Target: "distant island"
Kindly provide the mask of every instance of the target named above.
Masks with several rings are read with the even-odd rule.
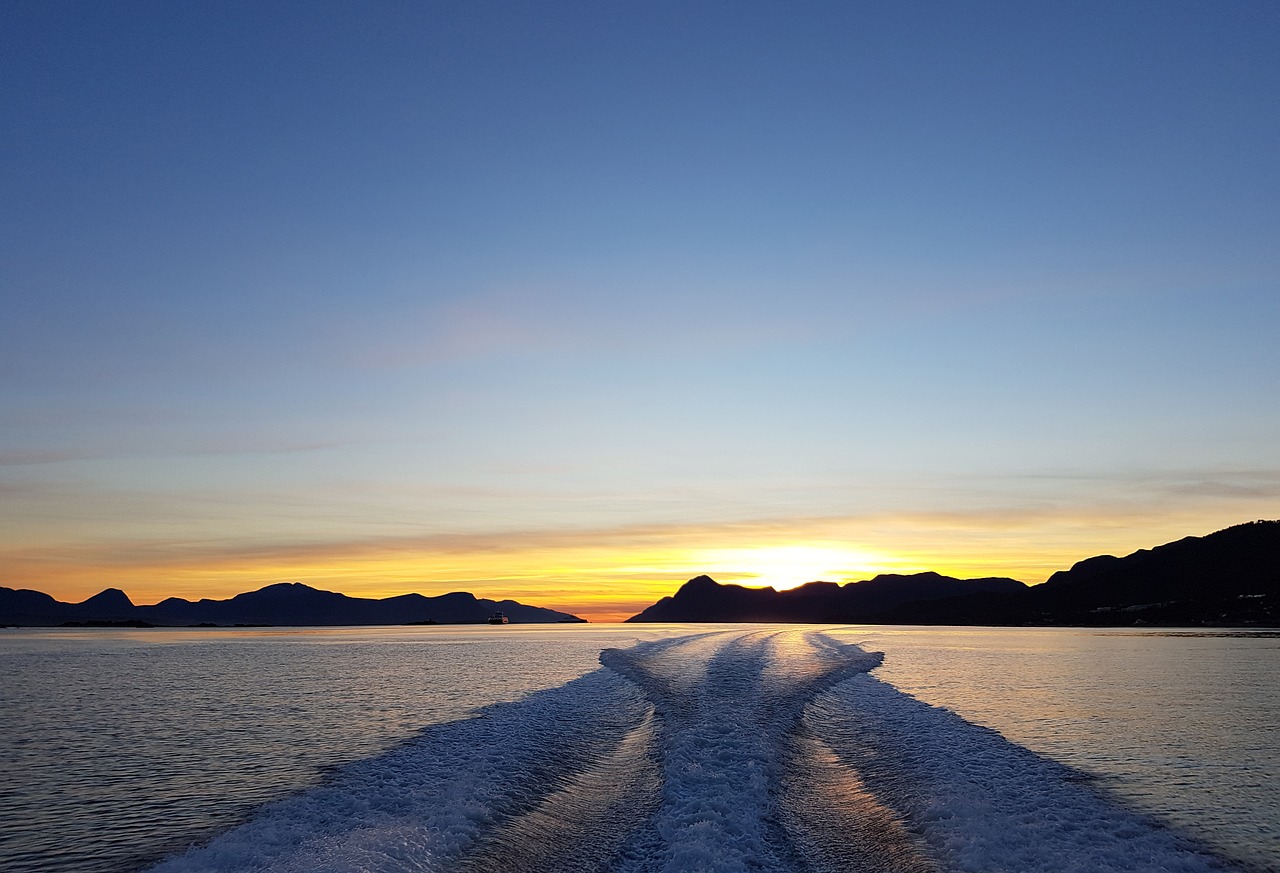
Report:
[[[1007,594],[1027,590],[1025,583],[1007,578],[990,578],[963,580],[927,572],[911,575],[882,575],[869,580],[841,585],[829,582],[812,582],[792,589],[752,588],[729,584],[723,585],[704,575],[689,580],[673,596],[664,598],[627,621],[632,622],[860,622],[910,603],[980,593]]]
[[[1280,626],[1280,521],[1259,521],[1239,525],[1202,537],[1190,537],[1120,558],[1107,555],[1089,558],[1033,587],[1008,578],[957,579],[933,573],[887,575],[845,584],[814,582],[784,591],[720,584],[705,575],[697,577],[627,621],[634,622],[779,622],[959,625],[1182,626]]]
[[[512,600],[492,601],[462,591],[431,597],[413,593],[381,599],[359,598],[316,589],[300,583],[279,583],[223,600],[169,598],[155,605],[136,606],[123,591],[111,587],[80,603],[64,603],[38,591],[0,587],[0,625],[31,626],[138,627],[158,626],[201,627],[483,624],[496,612],[503,612],[512,623],[562,623],[586,621],[573,615],[549,609],[525,605]]]
[[[1117,557],[1106,555],[1088,558],[1034,586],[1003,577],[960,579],[929,572],[902,575],[888,574],[852,583],[813,582],[784,591],[719,583],[704,574],[689,580],[673,596],[665,597],[626,621],[633,622],[774,622],[954,625],[1179,626],[1280,626],[1280,521],[1256,521]],[[170,598],[151,606],[137,606],[120,589],[110,588],[80,603],[64,603],[38,591],[0,587],[0,626],[204,627],[481,624],[500,611],[513,623],[583,622],[578,616],[508,600],[492,601],[462,591],[433,597],[413,593],[381,599],[356,598],[295,583],[280,583],[224,600]]]

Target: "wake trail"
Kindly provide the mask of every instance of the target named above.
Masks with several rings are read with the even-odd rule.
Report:
[[[969,722],[949,710],[930,706],[866,674],[833,689],[806,708],[801,727],[829,750],[839,770],[855,776],[883,808],[892,809],[919,837],[929,856],[944,870],[983,873],[1201,873],[1239,869],[1230,862],[1212,854],[1183,835],[1128,808],[1092,786],[1087,775],[1009,742],[996,731]]]
[[[820,842],[824,830],[804,808],[797,811],[794,772],[798,759],[790,742],[805,704],[823,690],[880,664],[880,656],[799,631],[763,631],[703,637],[684,646],[637,646],[627,650],[605,650],[601,662],[637,682],[655,708],[660,720],[663,783],[661,804],[648,828],[621,852],[615,871],[778,871],[838,869],[827,864]],[[841,824],[860,830],[862,823],[852,819]]]
[[[722,630],[601,651],[603,669],[514,703],[490,706],[473,718],[426,729],[418,738],[384,755],[342,768],[324,785],[263,808],[246,824],[155,868],[153,873],[685,873],[1101,873],[1108,871],[1219,873],[1232,867],[1097,792],[1074,772],[942,709],[931,707],[869,675],[884,658],[813,629]]]
[[[654,812],[660,775],[653,759],[654,720],[651,708],[644,721],[623,737],[614,750],[567,780],[565,785],[544,798],[536,807],[491,831],[455,869],[461,873],[595,873],[615,855],[625,838]]]
[[[458,869],[464,858],[478,870],[500,835],[521,833],[512,823],[529,816],[562,817],[568,829],[599,830],[588,812],[575,808],[573,797],[607,784],[609,789],[597,795],[618,804],[657,790],[653,777],[646,783],[641,760],[649,753],[652,710],[632,684],[607,670],[599,670],[558,688],[536,693],[519,702],[486,707],[477,717],[429,728],[416,739],[388,753],[341,768],[326,784],[261,808],[250,821],[203,846],[161,862],[151,873],[224,873],[258,871],[277,873],[439,873]]]

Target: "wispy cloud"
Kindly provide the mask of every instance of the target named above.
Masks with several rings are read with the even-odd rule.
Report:
[[[58,463],[73,460],[80,460],[92,457],[90,453],[80,451],[68,450],[28,449],[0,450],[0,466],[23,466]]]
[[[803,312],[794,295],[782,306],[777,295],[719,277],[683,277],[677,284],[659,277],[624,280],[611,276],[536,276],[496,282],[484,290],[419,306],[375,311],[331,325],[332,343],[360,366],[379,369],[475,361],[494,357],[509,358],[652,354],[666,349],[692,357],[814,337],[830,331],[831,320]]]
[[[306,453],[317,452],[349,445],[350,441],[275,441],[258,439],[251,436],[230,435],[224,438],[206,436],[195,440],[184,441],[182,445],[122,446],[97,446],[93,448],[73,448],[56,450],[21,448],[0,451],[0,466],[36,466],[81,461],[94,461],[162,456],[187,456],[260,455]]]

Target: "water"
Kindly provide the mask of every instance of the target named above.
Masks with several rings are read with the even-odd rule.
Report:
[[[4,676],[0,689],[0,869],[8,871],[132,871],[224,833],[206,849],[165,862],[162,870],[273,870],[840,869],[875,858],[881,869],[1057,869],[1048,858],[1094,853],[1095,869],[1132,869],[1136,845],[1171,869],[1216,869],[1188,840],[1259,870],[1280,870],[1280,792],[1273,762],[1280,747],[1277,637],[1192,636],[1039,629],[738,629],[632,625],[292,630],[5,631],[0,637]],[[953,759],[966,748],[982,773],[966,773]],[[868,651],[885,651],[885,663],[866,675]],[[1171,826],[1150,828],[1151,815]]]
[[[970,721],[996,728],[1009,740],[1100,777],[1100,782],[1130,803],[1192,833],[1224,853],[1245,859],[1262,869],[1280,870],[1280,634],[1272,632],[1226,631],[1153,631],[1029,628],[992,630],[975,628],[930,629],[868,628],[848,637],[891,654],[876,676],[929,703],[952,709]]]
[[[0,633],[0,714],[0,871],[125,872],[242,820],[255,806],[317,781],[322,772],[379,753],[430,725],[465,717],[476,708],[559,685],[599,667],[598,654],[603,644],[645,636],[566,626],[549,638],[544,628],[488,626],[301,630],[7,630]]]

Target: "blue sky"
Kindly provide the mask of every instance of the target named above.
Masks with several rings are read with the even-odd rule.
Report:
[[[0,9],[0,288],[7,316],[0,321],[0,584],[86,595],[107,584],[198,592],[245,581],[202,576],[200,567],[237,561],[258,581],[328,579],[300,555],[324,552],[329,570],[386,547],[424,570],[347,585],[540,590],[479,560],[503,542],[533,543],[509,560],[560,568],[562,595],[624,587],[616,566],[634,566],[637,537],[671,559],[626,577],[638,587],[708,570],[673,557],[682,545],[851,543],[905,562],[1043,576],[1065,561],[1276,514],[1280,491],[1280,168],[1280,7],[1270,3],[372,3],[73,4],[17,2]],[[562,549],[565,537],[599,545],[590,560]],[[458,557],[440,579],[441,536]],[[747,566],[709,569],[775,582]]]

